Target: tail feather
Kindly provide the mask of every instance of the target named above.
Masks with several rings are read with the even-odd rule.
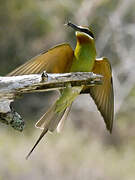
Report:
[[[70,105],[71,107],[72,103],[75,99],[80,93],[83,87],[72,87],[72,89],[70,84],[67,88],[64,89],[60,97],[49,109],[40,119],[36,124],[35,126],[38,128],[43,129],[43,131],[40,136],[36,143],[28,155],[27,155],[26,159],[28,158],[35,148],[40,141],[47,132],[48,130],[53,132],[58,126],[59,123],[62,118],[63,117],[62,123],[60,124],[64,124],[65,119],[66,119],[68,114],[70,110]],[[64,118],[63,116],[64,115]]]
[[[54,105],[50,107],[48,111],[43,115],[35,125],[36,127],[41,129],[48,128],[49,131],[53,132],[57,127],[61,119],[64,114],[65,110],[61,112],[57,113],[56,111],[55,113],[56,106],[56,102]]]
[[[26,157],[27,160],[31,154],[34,150],[40,141],[43,137],[48,131],[48,130],[50,131],[54,131],[57,127],[65,111],[58,113],[55,112],[55,103],[40,119],[36,124],[35,126],[39,128],[43,129],[43,130],[40,136],[31,150]]]
[[[30,151],[26,157],[26,161],[27,160],[34,150],[40,141],[46,133],[47,133],[48,129],[44,129],[41,134],[40,136],[33,147]]]
[[[58,115],[54,115],[54,116],[51,120],[49,126],[48,130],[49,128],[49,131],[53,132],[57,127],[63,116],[65,112],[65,110],[59,113],[56,114]]]
[[[57,114],[55,112],[55,104],[53,104],[43,116],[39,119],[35,125],[36,128],[44,129],[45,127],[49,127],[49,125],[53,118],[54,120],[54,117],[57,117]]]
[[[63,129],[65,122],[69,113],[71,109],[71,106],[73,105],[71,105],[68,107],[67,108],[64,113],[64,114],[61,119],[57,127],[57,132],[60,133]]]

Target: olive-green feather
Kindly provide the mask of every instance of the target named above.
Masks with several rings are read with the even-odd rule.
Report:
[[[109,62],[107,58],[99,58],[101,59],[96,59],[95,62],[94,67],[92,71],[95,73],[103,75],[103,84],[101,85],[97,85],[93,87],[90,88],[90,94],[94,101],[97,106],[98,109],[103,117],[106,124],[107,129],[111,132],[112,132],[113,123],[114,115],[114,98],[113,85],[112,76],[111,67]]]

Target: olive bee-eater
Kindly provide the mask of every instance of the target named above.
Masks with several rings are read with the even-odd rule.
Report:
[[[90,29],[86,27],[78,26],[68,21],[67,26],[71,27],[75,32],[76,37],[77,41],[76,46],[74,52],[69,44],[61,44],[54,47],[30,60],[7,75],[12,76],[21,75],[42,73],[44,70],[48,73],[56,73],[79,72],[89,72],[91,71],[95,73],[103,75],[103,81],[102,85],[96,85],[92,87],[87,87],[83,85],[79,87],[73,87],[69,84],[66,88],[60,91],[60,97],[56,101],[50,108],[39,120],[36,124],[36,127],[43,129],[43,130],[39,138],[30,152],[27,156],[27,159],[45,134],[49,131],[53,132],[56,128],[60,129],[64,122],[70,110],[72,103],[79,94],[87,88],[87,93],[89,92],[102,116],[103,117],[107,128],[110,132],[112,131],[114,114],[114,98],[112,76],[111,67],[109,62],[107,58],[103,57],[98,59],[96,57],[96,51],[94,35]]]

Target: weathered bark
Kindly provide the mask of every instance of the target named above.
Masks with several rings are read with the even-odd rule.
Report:
[[[41,74],[36,74],[19,76],[5,77],[0,77],[0,121],[4,123],[9,124],[15,129],[22,131],[24,126],[24,122],[21,116],[11,108],[11,104],[17,96],[25,93],[29,93],[54,90],[65,88],[69,82],[72,86],[78,86],[85,85],[89,86],[100,85],[102,82],[102,77],[103,76],[94,74],[91,72],[77,72],[75,73],[55,74],[49,74],[45,73]]]

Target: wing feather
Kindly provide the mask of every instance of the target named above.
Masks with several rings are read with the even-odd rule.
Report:
[[[104,76],[103,80],[103,84],[99,86],[98,85],[90,88],[90,94],[95,102],[95,105],[96,103],[98,109],[103,117],[106,124],[107,129],[111,132],[112,132],[113,123],[114,113],[114,96],[113,87],[112,76],[111,67],[109,62],[107,58],[99,58],[101,59],[97,59],[96,58],[94,67],[92,71],[97,74],[100,74]]]
[[[36,74],[41,73],[44,71],[48,72],[49,73],[60,73],[69,72],[70,67],[71,67],[74,55],[74,53],[72,49],[69,44],[62,44],[50,49],[46,52],[44,52],[35,57],[28,61],[24,64],[19,67],[7,75],[8,76],[13,76],[31,74]]]

